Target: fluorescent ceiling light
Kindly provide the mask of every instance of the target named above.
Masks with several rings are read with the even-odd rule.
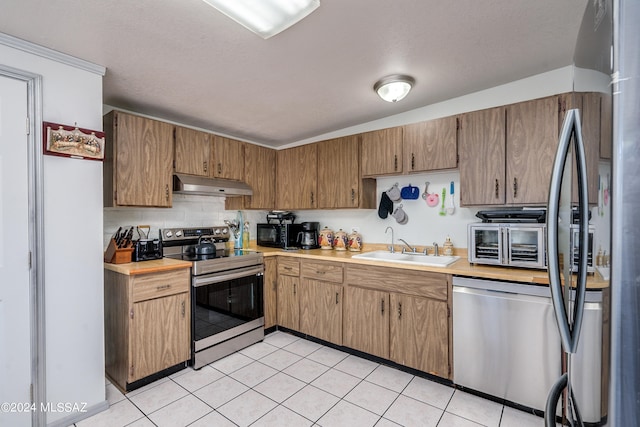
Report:
[[[283,31],[304,18],[320,6],[320,0],[203,0],[221,12],[253,32],[266,39]]]
[[[415,81],[412,77],[405,75],[393,75],[382,78],[374,84],[374,91],[384,100],[388,102],[397,102],[404,98],[410,91]]]

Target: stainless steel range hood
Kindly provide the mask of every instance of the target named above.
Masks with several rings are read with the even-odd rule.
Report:
[[[213,196],[235,196],[252,195],[254,191],[246,184],[241,182],[212,178],[179,174],[173,175],[173,192],[183,194],[191,194]]]

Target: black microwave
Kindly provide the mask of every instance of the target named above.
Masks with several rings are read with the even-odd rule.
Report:
[[[282,248],[299,246],[297,242],[298,238],[298,234],[303,230],[301,224],[275,224],[259,223],[257,226],[257,245],[269,247],[278,247]]]

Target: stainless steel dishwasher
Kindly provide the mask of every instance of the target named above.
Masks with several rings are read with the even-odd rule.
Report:
[[[550,295],[550,289],[546,286],[453,277],[453,341],[454,383],[484,393],[538,410],[543,411],[548,393],[561,372],[561,344]],[[590,403],[584,406],[583,419],[588,422],[600,421],[600,396],[602,316],[601,292],[588,292],[583,326],[585,332],[581,339],[575,365],[576,371],[580,371],[584,382],[578,390],[585,395],[580,401]]]

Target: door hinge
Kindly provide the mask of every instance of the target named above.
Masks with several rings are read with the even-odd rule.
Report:
[[[447,317],[451,317],[450,308],[451,307],[447,306]]]
[[[132,307],[130,310],[129,316],[130,314],[130,319],[133,319],[134,317],[134,311]]]
[[[30,135],[30,119],[27,115],[26,120],[26,135]]]
[[[448,368],[448,376],[450,377],[452,372],[451,371],[451,365],[449,365]]]
[[[129,376],[132,377],[133,377],[134,373],[134,367],[135,366],[131,365],[129,371]]]

